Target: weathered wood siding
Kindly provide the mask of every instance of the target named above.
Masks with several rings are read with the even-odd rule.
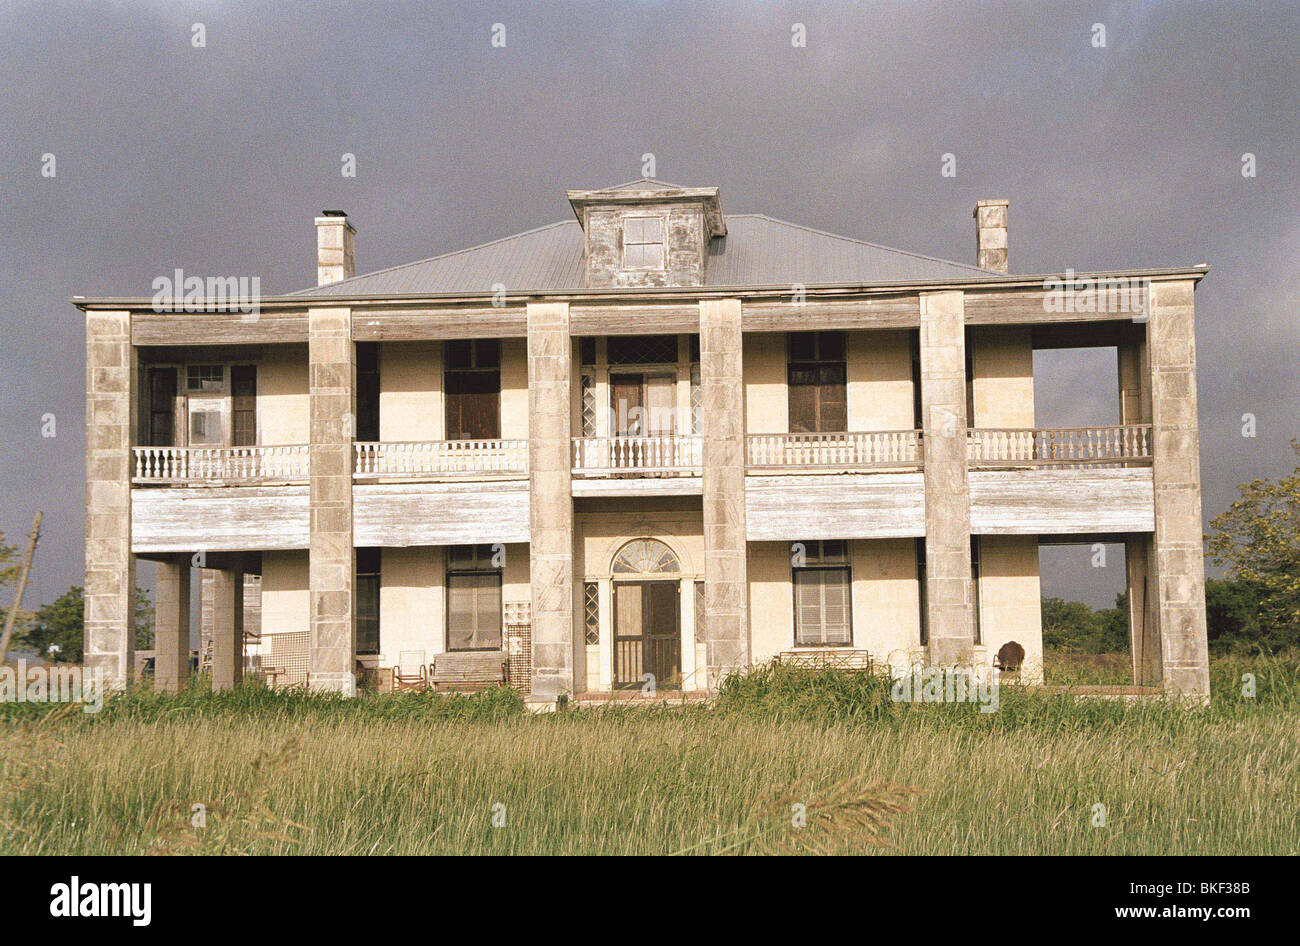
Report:
[[[972,532],[992,534],[1048,534],[1149,532],[1154,530],[1154,505],[1151,469],[1147,468],[1102,470],[1054,469],[1002,471],[974,471],[970,474]]]
[[[132,490],[132,549],[133,553],[304,549],[308,547],[309,529],[308,486],[245,487],[137,488]]]
[[[428,545],[525,542],[529,540],[528,480],[513,481],[410,484],[357,484],[354,488],[354,540],[357,547],[376,546],[396,547]]]
[[[851,538],[887,538],[924,535],[924,495],[922,474],[917,473],[789,476],[747,476],[746,481],[747,530],[750,541],[778,540],[785,541]]]

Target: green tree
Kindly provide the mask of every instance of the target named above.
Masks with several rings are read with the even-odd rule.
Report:
[[[83,659],[84,633],[84,604],[82,587],[73,586],[59,598],[36,611],[23,641],[47,659],[57,662],[81,663]],[[142,650],[152,649],[154,642],[154,609],[148,593],[137,587],[135,607],[135,647]]]
[[[1209,548],[1215,565],[1227,565],[1229,577],[1252,587],[1258,594],[1255,643],[1262,648],[1272,651],[1300,644],[1300,466],[1289,475],[1276,481],[1265,478],[1240,485],[1240,497],[1210,523],[1215,533],[1209,537]],[[1251,623],[1241,618],[1239,595],[1233,595],[1234,602],[1228,611],[1246,630]],[[1300,456],[1300,441],[1292,441],[1293,450]]]
[[[1096,641],[1099,636],[1099,623],[1097,615],[1087,604],[1051,597],[1045,597],[1041,599],[1043,642],[1046,649],[1085,653],[1095,652]]]
[[[1207,626],[1209,645],[1216,650],[1225,650],[1243,646],[1260,639],[1264,633],[1261,627],[1259,613],[1260,590],[1254,583],[1233,579],[1209,579],[1206,584]]]

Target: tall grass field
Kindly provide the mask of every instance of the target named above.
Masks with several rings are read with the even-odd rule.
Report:
[[[141,691],[111,699],[100,714],[28,704],[0,705],[0,854],[681,854],[834,853],[913,854],[1300,854],[1300,658],[1216,661],[1211,705],[1193,711],[1159,701],[1125,702],[1003,687],[997,713],[980,713],[976,705],[915,705],[891,701],[889,680],[862,675],[770,668],[732,680],[710,706],[584,709],[528,715],[514,691],[499,689],[468,696],[369,696],[350,700],[249,688],[213,695],[201,685],[172,698]]]

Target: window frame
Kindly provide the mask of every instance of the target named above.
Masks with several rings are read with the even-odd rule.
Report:
[[[472,339],[468,340],[448,340],[443,346],[444,440],[501,440],[502,421],[501,412],[502,397],[501,368],[502,347],[500,339]],[[462,399],[468,396],[494,397],[495,410],[487,412],[492,422],[485,436],[465,436],[466,426]],[[494,383],[494,391],[453,391],[453,387],[475,380],[482,382],[488,378]],[[467,365],[453,365],[452,353],[457,345],[468,343],[469,360]],[[488,358],[488,346],[495,346],[495,354]],[[457,414],[453,425],[453,407]]]
[[[382,654],[382,549],[378,547],[356,548],[356,575],[358,588],[357,599],[359,605],[362,597],[361,588],[363,580],[367,582],[373,580],[374,590],[374,650],[363,650],[359,632],[357,638],[357,656],[376,656]],[[363,618],[358,606],[357,625],[359,630]]]
[[[787,392],[787,414],[788,426],[791,433],[848,433],[848,390],[847,369],[848,337],[845,331],[786,332]],[[812,415],[807,425],[802,418],[796,418],[796,403],[793,391],[797,388],[812,391]],[[796,357],[795,342],[804,340],[795,336],[811,336],[811,357]],[[825,418],[826,409],[833,404],[843,413],[843,425],[832,425]],[[831,335],[838,336],[839,357],[826,357],[822,350]],[[809,384],[794,384],[797,373],[811,373],[815,380]],[[841,395],[833,401],[824,393],[837,389]],[[827,381],[825,375],[838,374],[839,381]]]
[[[852,648],[854,644],[853,586],[852,581],[852,544],[847,540],[834,540],[843,545],[843,556],[830,556],[826,554],[823,541],[806,541],[802,543],[806,551],[804,564],[799,566],[791,564],[791,576],[793,619],[793,646],[797,648]],[[801,628],[798,575],[803,572],[843,572],[843,577],[847,632],[845,641],[827,641],[825,621],[820,624],[820,641],[801,640]],[[824,611],[824,591],[822,605]]]
[[[483,564],[483,557],[490,563],[492,555],[492,545],[479,543],[471,546],[449,546],[445,555],[444,584],[445,596],[444,651],[462,653],[503,651],[505,643],[504,627],[503,568]],[[497,603],[496,646],[452,647],[452,582],[453,578],[495,576]],[[453,559],[453,549],[472,549],[469,560],[460,562]],[[471,634],[471,639],[477,639],[477,634]]]
[[[622,230],[622,268],[626,270],[652,272],[667,270],[667,240],[668,228],[666,215],[658,214],[637,214],[624,216]],[[658,265],[630,262],[628,251],[630,247],[654,247],[658,247]],[[653,240],[645,238],[644,225],[651,220],[657,225],[659,237]],[[631,226],[634,222],[641,228],[641,232],[633,235]]]

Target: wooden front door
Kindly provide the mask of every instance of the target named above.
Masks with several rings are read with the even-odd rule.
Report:
[[[616,582],[614,588],[614,688],[640,688],[647,683],[646,674],[653,675],[654,686],[659,689],[676,689],[681,687],[681,647],[679,585],[675,580]]]

